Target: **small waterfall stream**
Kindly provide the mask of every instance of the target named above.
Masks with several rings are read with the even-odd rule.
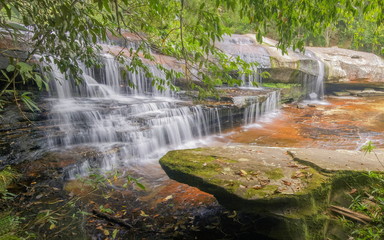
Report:
[[[308,94],[308,98],[311,100],[322,100],[324,97],[324,85],[325,67],[324,63],[312,52],[308,50],[306,50],[305,55],[317,61],[318,69],[317,73],[315,80],[311,79],[306,81],[304,79],[304,84],[303,88],[306,89],[306,90]]]
[[[280,96],[280,92],[278,91],[274,91],[269,93],[265,101],[261,101],[259,102],[253,103],[245,109],[244,114],[244,122],[246,125],[254,123],[259,120],[261,116],[262,116],[266,113],[271,113],[276,112],[279,108]]]

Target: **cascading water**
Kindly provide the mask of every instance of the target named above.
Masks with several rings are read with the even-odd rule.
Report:
[[[317,61],[318,69],[316,77],[317,78],[307,77],[308,78],[303,80],[303,87],[307,92],[308,98],[311,100],[322,100],[324,97],[324,85],[325,67],[324,63],[312,52],[308,50],[306,50],[305,55]]]
[[[136,92],[126,95],[118,94],[121,78],[117,64],[112,62],[108,55],[103,70],[99,72],[101,84],[93,78],[94,72],[90,69],[83,69],[83,83],[77,86],[66,80],[64,76],[54,65],[51,76],[61,81],[50,81],[57,95],[57,99],[53,99],[51,118],[57,130],[49,136],[49,143],[52,148],[84,145],[93,147],[105,153],[100,163],[100,167],[107,170],[120,165],[142,163],[158,158],[169,150],[184,147],[192,147],[196,146],[193,141],[209,134],[220,133],[221,129],[217,109],[211,108],[203,108],[199,106],[188,106],[176,99],[154,96],[145,96],[146,90],[139,88]],[[69,171],[69,178],[80,173],[89,167],[89,163],[84,163]],[[145,79],[142,74],[130,75],[143,77],[140,81],[148,85],[149,79]],[[213,128],[211,123],[215,123]],[[156,91],[153,95],[157,95]]]
[[[280,102],[280,92],[278,91],[269,92],[266,98],[265,101],[259,101],[251,104],[247,107],[246,108],[244,112],[244,122],[246,125],[254,123],[259,120],[260,120],[261,116],[262,116],[267,113],[272,113],[276,112],[279,108]]]
[[[196,140],[208,135],[221,132],[222,125],[220,121],[221,114],[217,108],[194,106],[174,98],[170,89],[160,93],[151,83],[151,79],[142,71],[129,72],[124,78],[121,72],[121,66],[112,55],[104,53],[100,56],[104,66],[99,69],[90,69],[80,64],[83,72],[83,82],[79,85],[65,79],[64,75],[53,64],[51,75],[57,81],[51,81],[52,97],[52,109],[50,116],[55,128],[49,136],[49,144],[50,148],[75,147],[87,146],[100,152],[96,166],[107,171],[122,165],[139,164],[159,159],[163,154],[172,149],[197,147]],[[252,123],[265,113],[277,109],[279,97],[278,92],[271,92],[264,101],[255,102],[247,108],[244,115],[246,124]],[[68,177],[72,178],[78,174],[85,174],[90,166],[95,167],[95,165],[85,161],[68,170]],[[148,68],[152,75],[159,78],[164,78],[164,74],[153,65],[147,64]],[[256,55],[247,55],[249,61],[256,61]],[[128,80],[133,83],[134,87],[127,84]],[[232,119],[232,115],[225,118]],[[233,124],[226,122],[226,126]]]

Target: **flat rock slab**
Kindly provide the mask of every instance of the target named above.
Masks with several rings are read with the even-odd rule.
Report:
[[[380,163],[380,161],[384,163],[384,150],[377,150],[373,153],[365,153],[360,151],[342,150],[335,150],[313,149],[301,149],[297,148],[288,150],[288,152],[295,160],[305,164],[317,167],[324,171],[384,171],[384,167]]]
[[[178,181],[194,186],[199,187],[203,190],[216,195],[220,195],[224,192],[234,195],[239,198],[249,200],[261,200],[277,198],[281,198],[282,196],[306,194],[310,190],[315,189],[325,181],[327,177],[308,166],[295,162],[291,156],[286,152],[290,149],[282,148],[261,147],[245,145],[233,145],[235,146],[218,147],[173,151],[167,153],[160,161],[160,163],[170,177]]]
[[[329,172],[338,171],[383,171],[384,169],[373,153],[364,155],[364,153],[358,151],[336,150],[264,147],[244,145],[231,145],[233,146],[215,147],[172,151],[168,153],[159,161],[163,168],[172,179],[197,187],[204,191],[213,194],[218,198],[234,197],[239,199],[255,201],[260,200],[264,201],[279,200],[307,195],[313,190],[317,189],[330,178]],[[378,151],[376,156],[384,162],[384,152]]]

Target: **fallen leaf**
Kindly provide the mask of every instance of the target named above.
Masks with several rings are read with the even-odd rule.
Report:
[[[173,198],[173,196],[171,195],[169,195],[163,199],[166,201],[167,201]]]
[[[306,169],[310,167],[307,166],[299,166],[299,169]]]
[[[239,187],[242,188],[248,188],[245,186],[240,184]]]
[[[305,176],[305,174],[300,171],[296,171],[294,175],[290,177],[293,179],[301,178]]]
[[[258,190],[263,188],[265,186],[259,185],[254,185],[253,187],[252,185],[252,189]]]
[[[242,170],[240,170],[239,175],[242,176],[246,176],[248,173],[246,171]]]
[[[288,167],[294,168],[298,168],[299,166],[295,164],[289,164]]]
[[[349,194],[353,194],[357,192],[357,189],[353,188],[355,189],[352,189],[349,193]]]
[[[259,181],[260,185],[263,185],[264,186],[269,184],[270,183],[270,179],[260,179]]]
[[[57,226],[53,223],[52,223],[49,228],[51,230],[55,228]]]
[[[140,212],[140,216],[147,217],[150,215],[147,215],[142,209]]]
[[[293,184],[291,182],[284,180],[282,180],[283,184],[287,186],[291,186]]]

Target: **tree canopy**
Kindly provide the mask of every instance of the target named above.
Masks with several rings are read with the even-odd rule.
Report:
[[[97,54],[100,49],[98,42],[106,40],[109,33],[119,37],[123,30],[133,33],[142,38],[143,44],[138,50],[133,52],[131,57],[138,61],[131,61],[127,66],[127,71],[139,67],[145,68],[140,56],[152,59],[148,46],[160,53],[172,56],[183,62],[185,67],[184,78],[199,78],[205,83],[204,88],[194,85],[201,90],[210,91],[214,86],[226,83],[232,84],[238,81],[229,74],[236,69],[250,70],[250,64],[238,59],[230,58],[215,47],[215,42],[221,40],[223,35],[232,33],[238,23],[251,29],[256,35],[259,41],[272,30],[279,42],[278,47],[284,51],[288,48],[303,49],[307,38],[319,35],[343,19],[348,19],[351,24],[358,24],[352,19],[362,19],[371,23],[373,32],[382,30],[384,18],[384,0],[302,0],[296,1],[274,0],[219,0],[211,1],[195,0],[191,1],[181,0],[61,0],[0,0],[0,36],[13,42],[14,46],[27,52],[26,56],[20,59],[10,55],[10,65],[1,72],[0,107],[4,104],[5,97],[12,95],[14,100],[21,100],[28,104],[28,94],[17,91],[17,83],[35,82],[42,89],[46,80],[34,71],[30,61],[34,54],[41,54],[40,61],[53,62],[71,78],[79,79],[78,60],[89,66],[98,65]],[[178,74],[162,67],[169,79]],[[171,82],[159,80],[158,85],[166,84]]]

